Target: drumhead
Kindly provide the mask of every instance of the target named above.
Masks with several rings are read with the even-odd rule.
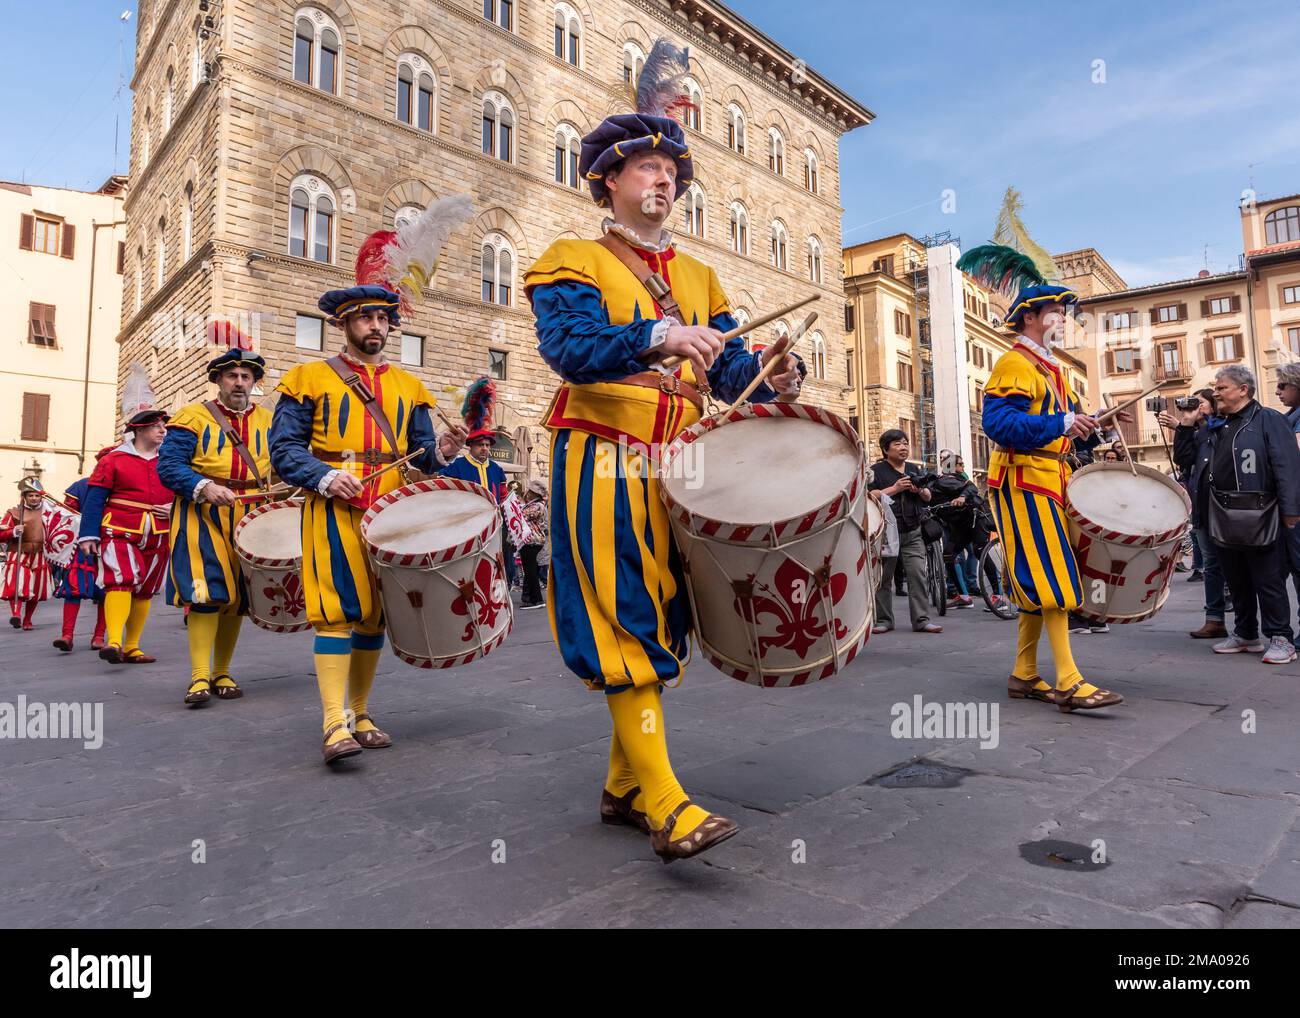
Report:
[[[497,511],[496,507],[481,495],[459,489],[442,489],[427,491],[416,491],[382,507],[365,527],[365,537],[371,544],[385,552],[404,555],[416,555],[445,550],[473,539],[490,526]]]
[[[1076,513],[1098,527],[1126,535],[1147,536],[1166,533],[1184,523],[1188,516],[1186,496],[1172,479],[1143,471],[1136,476],[1123,464],[1102,464],[1103,469],[1091,466],[1074,475],[1068,484],[1068,498]]]
[[[244,553],[255,558],[272,560],[301,559],[301,508],[297,503],[270,509],[255,516],[250,514],[243,519],[237,535],[237,544]]]
[[[745,525],[785,520],[819,509],[850,487],[859,466],[859,449],[852,441],[831,427],[804,418],[754,417],[728,423],[697,438],[690,446],[682,449],[661,479],[671,498],[689,511],[710,520]]]

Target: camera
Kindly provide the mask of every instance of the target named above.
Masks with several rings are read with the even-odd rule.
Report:
[[[1157,396],[1146,399],[1146,408],[1148,412],[1155,413],[1166,411],[1168,406],[1168,401],[1166,397],[1161,396]]]
[[[1199,409],[1200,405],[1200,397],[1195,395],[1191,395],[1183,397],[1179,397],[1174,400],[1175,407],[1181,411],[1190,411]]]

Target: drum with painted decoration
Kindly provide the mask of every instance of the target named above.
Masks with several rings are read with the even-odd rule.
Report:
[[[490,493],[480,485],[463,480],[439,477],[415,482],[388,493],[376,501],[364,515],[360,527],[378,582],[392,652],[406,663],[423,668],[446,668],[470,663],[501,645],[513,626],[513,610],[502,551],[502,520]]]
[[[234,528],[234,545],[248,590],[250,619],[259,627],[274,632],[297,632],[312,628],[307,618],[301,572],[301,551],[302,505],[299,500],[269,502],[249,510]]]
[[[1152,617],[1166,601],[1182,541],[1189,526],[1191,503],[1184,489],[1175,480],[1152,468],[1138,464],[1117,463],[1096,462],[1074,473],[1067,484],[1067,517],[1084,595],[1078,613],[1089,620],[1108,623],[1132,623]]]
[[[706,658],[724,673],[746,682],[767,687],[802,685],[832,676],[848,664],[868,641],[873,623],[884,517],[867,495],[865,454],[848,422],[825,410],[798,404],[754,404],[704,419],[678,436],[664,451],[659,468],[659,485],[680,551],[699,643]]]

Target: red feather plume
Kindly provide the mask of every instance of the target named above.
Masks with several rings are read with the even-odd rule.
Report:
[[[409,317],[413,312],[406,296],[399,291],[398,280],[389,278],[390,265],[385,255],[385,248],[396,240],[396,231],[380,230],[369,235],[363,242],[358,251],[355,273],[357,284],[362,285],[378,285],[401,294],[400,313]]]

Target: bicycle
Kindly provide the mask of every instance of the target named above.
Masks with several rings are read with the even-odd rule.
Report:
[[[1004,547],[996,530],[992,530],[989,539],[980,555],[977,567],[977,584],[988,611],[1000,620],[1009,621],[1018,617],[1020,611],[1012,598],[1010,575],[1005,558]]]

